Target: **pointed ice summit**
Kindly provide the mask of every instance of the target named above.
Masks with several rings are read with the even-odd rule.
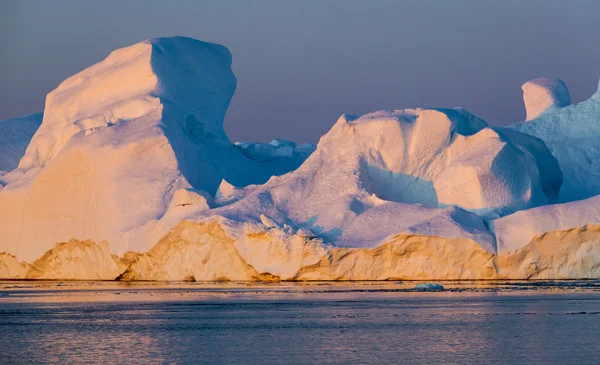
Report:
[[[236,86],[236,80],[231,70],[231,55],[224,46],[197,41],[189,38],[175,37],[148,40],[113,52],[103,61],[67,79],[47,96],[43,123],[31,142],[19,167],[25,169],[41,167],[52,161],[75,134],[88,135],[124,122],[144,118],[144,129],[157,127],[174,139],[191,139],[205,136],[217,139],[226,139],[223,127],[223,120]]]
[[[529,81],[522,86],[523,95],[527,116],[525,121],[530,121],[537,117],[542,113],[550,108],[561,108],[571,104],[570,94],[566,85],[562,80],[551,78],[538,78]]]

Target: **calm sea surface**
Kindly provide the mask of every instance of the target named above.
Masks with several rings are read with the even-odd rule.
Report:
[[[139,288],[135,286],[89,288],[78,286],[74,290],[40,289],[4,283],[0,293],[0,364],[41,363],[67,364],[76,363],[114,364],[376,364],[600,364],[600,291],[571,291],[431,292],[408,292],[388,290],[358,290],[335,287],[331,290],[319,287],[269,290],[248,288],[222,289],[208,288]]]

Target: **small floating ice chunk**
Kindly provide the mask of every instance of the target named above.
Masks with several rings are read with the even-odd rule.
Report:
[[[442,285],[438,283],[420,283],[416,285],[415,285],[414,289],[416,290],[427,291],[433,291],[442,290],[444,289],[443,285]]]

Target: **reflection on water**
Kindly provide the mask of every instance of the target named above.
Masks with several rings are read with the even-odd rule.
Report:
[[[516,363],[539,364],[595,364],[600,360],[600,292],[580,293],[572,292],[548,294],[530,293],[343,293],[308,293],[296,292],[277,295],[227,295],[208,297],[189,297],[172,290],[170,300],[156,300],[130,293],[130,301],[112,292],[103,294],[102,301],[60,301],[61,294],[48,301],[10,300],[0,297],[0,357],[2,363],[100,363],[104,364],[161,363],[248,364],[391,364],[406,363],[507,364]],[[109,294],[120,299],[110,301]]]

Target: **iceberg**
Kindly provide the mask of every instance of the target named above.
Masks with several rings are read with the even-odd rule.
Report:
[[[425,291],[438,290],[442,290],[444,289],[443,285],[436,283],[422,283],[415,285],[414,289],[416,290]]]
[[[493,127],[462,108],[420,108],[377,111],[360,116],[342,115],[316,146],[278,139],[267,142],[231,142],[223,130],[223,120],[236,87],[231,55],[226,47],[183,37],[154,38],[113,52],[105,60],[67,79],[47,96],[44,113],[0,123],[0,278],[95,280],[252,281],[309,280],[575,279],[600,277],[600,181],[595,163],[598,152],[599,93],[583,103],[571,105],[567,87],[561,80],[545,78],[530,81],[523,86],[527,119],[507,127]]]
[[[7,182],[0,196],[0,214],[1,248],[27,261],[33,261],[57,243],[76,239],[108,242],[113,253],[122,254],[129,250],[148,251],[171,226],[156,228],[180,214],[176,210],[196,209],[198,205],[174,207],[172,203],[175,193],[184,189],[207,192],[211,197],[224,179],[239,187],[265,182],[273,175],[287,172],[296,165],[265,163],[249,159],[230,142],[223,129],[223,119],[236,86],[236,79],[231,70],[231,56],[226,47],[182,37],[152,39],[115,51],[103,61],[67,79],[48,95],[42,122],[32,138],[17,168],[3,177]]]

